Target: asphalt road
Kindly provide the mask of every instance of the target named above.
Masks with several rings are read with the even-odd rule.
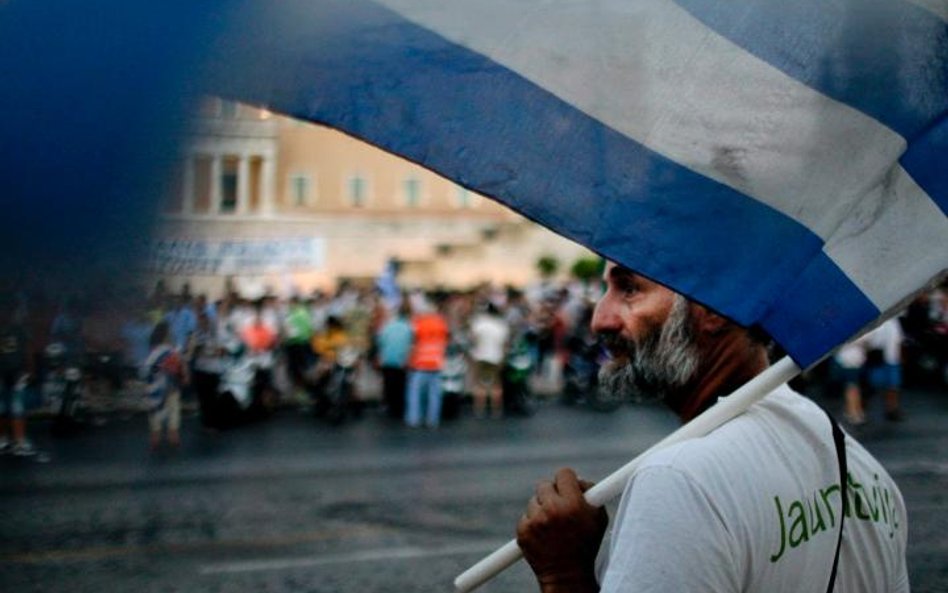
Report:
[[[461,571],[513,535],[514,524],[537,480],[568,464],[590,479],[602,477],[674,429],[677,421],[661,407],[627,406],[610,415],[549,403],[532,418],[476,421],[468,416],[436,431],[408,430],[370,410],[362,420],[334,430],[294,411],[286,410],[267,422],[217,434],[203,434],[194,418],[187,419],[180,452],[147,453],[144,417],[113,418],[105,425],[69,440],[51,440],[41,426],[34,426],[34,440],[51,455],[48,463],[0,457],[0,591],[137,592],[372,592],[453,591],[451,581]],[[877,418],[860,436],[900,483],[910,512],[910,569],[914,592],[948,591],[948,433],[948,393],[911,393],[905,398],[908,420],[894,425]],[[536,591],[531,575],[521,564],[482,589],[486,592]]]

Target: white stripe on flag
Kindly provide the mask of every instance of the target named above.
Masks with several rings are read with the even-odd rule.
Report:
[[[897,304],[905,295],[906,287],[899,282],[893,282],[893,278],[931,278],[934,272],[943,271],[948,245],[948,218],[906,172],[902,167],[896,166],[887,180],[873,191],[871,198],[864,199],[846,219],[831,241],[824,246],[824,252],[849,274],[850,279],[864,290],[877,307],[884,311]],[[895,199],[882,200],[885,194],[895,195]]]
[[[876,120],[797,81],[714,32],[670,0],[601,1],[599,12],[588,4],[562,0],[545,3],[542,11],[531,11],[516,2],[493,0],[449,5],[433,0],[381,0],[382,4],[454,42],[489,57],[620,132],[671,159],[769,205],[807,227],[824,240],[830,239],[865,193],[880,193],[887,184],[886,174],[905,148],[905,139]],[[883,251],[897,261],[905,255],[946,248],[945,217],[917,185],[911,192],[903,188],[905,198],[886,204],[888,221],[904,220],[920,211],[931,211],[928,228],[919,230],[912,245],[895,246],[888,233],[893,226],[881,222],[857,243],[865,255]],[[852,234],[835,239],[827,253],[879,309],[892,306],[893,283],[852,265],[859,260]],[[600,56],[620,56],[603,61]]]

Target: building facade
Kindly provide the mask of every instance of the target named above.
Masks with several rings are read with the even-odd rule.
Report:
[[[194,123],[194,134],[184,153],[179,182],[166,201],[155,242],[152,272],[172,284],[187,282],[196,290],[218,293],[229,279],[245,292],[330,290],[342,279],[368,281],[378,276],[391,258],[400,262],[399,282],[406,287],[469,287],[483,282],[523,286],[537,279],[536,259],[546,254],[558,258],[566,269],[577,258],[589,255],[585,249],[544,229],[499,204],[467,190],[423,168],[332,129],[274,115],[265,110],[212,98],[207,99]]]

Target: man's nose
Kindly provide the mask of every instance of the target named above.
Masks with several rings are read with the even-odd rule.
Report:
[[[593,332],[597,334],[610,333],[616,333],[622,330],[621,318],[619,314],[618,308],[611,298],[607,294],[598,302],[594,310],[591,322],[591,328]]]

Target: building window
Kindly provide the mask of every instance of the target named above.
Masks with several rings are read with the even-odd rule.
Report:
[[[351,205],[358,208],[365,206],[368,198],[368,181],[361,174],[355,174],[348,179],[348,196]]]
[[[312,184],[310,176],[305,174],[294,174],[290,176],[289,184],[291,195],[291,203],[295,206],[299,207],[309,205],[311,197],[311,190]]]
[[[410,208],[415,208],[419,206],[421,201],[421,180],[414,176],[410,176],[404,180],[403,185],[404,198],[406,206]]]
[[[221,203],[220,208],[222,213],[231,213],[236,211],[237,205],[238,169],[238,160],[235,158],[224,158],[221,176]]]
[[[457,185],[455,197],[456,198],[455,202],[457,207],[461,209],[467,209],[474,208],[479,204],[478,196],[466,188]]]

